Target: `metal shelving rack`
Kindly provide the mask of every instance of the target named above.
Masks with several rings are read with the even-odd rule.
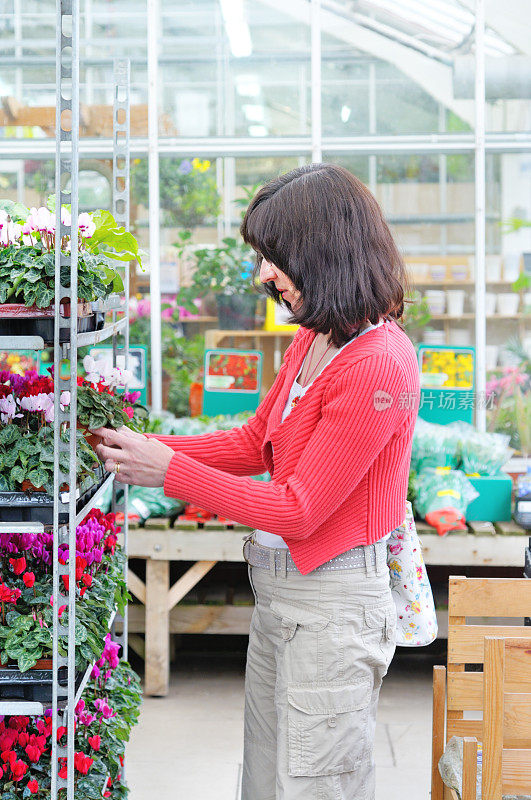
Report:
[[[92,664],[88,666],[76,688],[75,661],[75,571],[76,527],[109,487],[113,485],[113,510],[118,510],[114,475],[110,474],[87,503],[78,509],[75,491],[68,492],[68,523],[59,525],[59,515],[64,509],[60,488],[65,483],[76,486],[76,435],[64,442],[59,435],[64,422],[73,433],[77,428],[77,356],[79,347],[96,344],[112,337],[114,367],[118,356],[117,335],[124,334],[125,368],[128,366],[129,344],[128,323],[129,265],[125,265],[124,298],[113,296],[96,304],[97,311],[112,312],[112,322],[96,332],[78,333],[77,290],[78,240],[77,236],[79,143],[79,0],[56,0],[56,207],[70,203],[74,231],[62,222],[60,211],[56,217],[54,341],[54,440],[53,595],[52,742],[51,800],[57,800],[58,790],[67,788],[66,800],[75,800],[74,777],[74,711],[89,678]],[[129,60],[118,59],[114,61],[113,212],[118,223],[129,229],[129,121],[130,117]],[[0,701],[0,715],[42,715],[46,709],[40,701]],[[49,343],[36,336],[0,337],[0,350],[43,350]],[[41,533],[45,524],[37,522],[0,522],[0,531]],[[68,627],[61,623],[59,616],[60,579],[62,575],[69,576],[69,590],[62,595],[68,607]],[[122,646],[122,657],[127,659],[127,612],[121,636],[113,636]],[[124,514],[124,549],[127,554],[127,486],[120,507]],[[59,725],[67,727],[67,747],[58,744],[56,734]],[[71,556],[65,565],[58,562],[59,545],[66,545]],[[61,410],[60,395],[66,389],[70,391],[70,404],[67,411]],[[59,453],[68,453],[69,468],[66,474],[59,467]],[[58,776],[58,758],[66,758],[67,780]],[[60,248],[62,236],[70,236],[71,252],[67,256]],[[61,268],[70,270],[70,287],[61,284]],[[61,317],[61,302],[70,301],[70,318]],[[67,637],[67,655],[62,655],[59,649],[59,637]],[[61,378],[61,369],[69,360],[69,377]],[[111,610],[108,628],[114,629],[115,611]],[[68,341],[59,343],[66,333]],[[66,673],[66,692],[62,689]],[[118,312],[125,315],[118,320]]]

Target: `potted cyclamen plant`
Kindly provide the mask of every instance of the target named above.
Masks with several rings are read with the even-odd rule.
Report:
[[[4,335],[32,334],[41,335],[48,341],[53,333],[53,306],[55,295],[55,251],[56,217],[53,196],[46,207],[28,209],[21,204],[0,200],[0,332]],[[90,303],[107,297],[113,292],[123,291],[122,279],[112,264],[113,260],[128,262],[133,259],[140,261],[137,240],[116,222],[108,211],[96,211],[90,214],[85,212],[78,216],[78,330],[91,330],[96,322]],[[64,205],[61,209],[61,218],[64,224],[71,225],[70,209]],[[61,275],[62,284],[69,288],[70,280],[69,267],[63,267]],[[65,236],[61,243],[62,252],[69,253],[71,246],[70,237]],[[69,300],[61,302],[61,314],[66,317],[70,316]],[[49,324],[44,328],[42,320],[48,318]],[[28,330],[28,320],[33,320]]]
[[[119,366],[113,367],[103,360],[96,360],[90,356],[86,356],[83,361],[83,366],[86,372],[85,378],[78,378],[78,426],[84,433],[85,439],[94,448],[101,439],[90,431],[103,427],[118,428],[125,426],[137,431],[141,430],[148,416],[147,408],[137,403],[141,392],[129,392],[121,391],[132,378],[132,372],[123,368],[123,357],[118,358]]]
[[[53,597],[52,551],[53,533],[45,532],[40,534],[20,533],[0,533],[0,668],[6,672],[0,672],[0,698],[16,697],[28,683],[18,674],[33,670],[51,670]],[[117,530],[114,514],[105,514],[94,508],[76,529],[76,642],[76,669],[82,671],[99,656],[108,629],[111,611],[117,607],[121,614],[128,599],[127,589],[123,578],[124,555],[117,545]],[[45,702],[46,686],[50,682],[35,674],[32,678],[34,690]],[[60,593],[58,601],[61,621],[67,625],[68,611]],[[66,544],[59,548],[59,559],[66,564],[67,553]],[[68,576],[62,576],[61,593],[68,589]],[[66,637],[60,637],[59,646],[61,652],[66,652]]]

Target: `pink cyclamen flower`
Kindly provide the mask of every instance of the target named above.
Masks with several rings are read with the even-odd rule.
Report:
[[[15,401],[12,394],[11,394],[6,397],[0,399],[0,420],[4,424],[17,417],[21,417],[21,414],[16,414],[17,408]]]
[[[129,418],[132,419],[134,416],[134,410],[133,408],[129,406],[124,408],[124,411]]]
[[[94,704],[97,710],[101,713],[103,718],[108,719],[116,715],[116,714],[106,701],[100,698],[97,698]]]
[[[80,233],[83,238],[91,238],[95,232],[96,226],[89,214],[86,212],[84,212],[79,215],[78,220],[78,226]]]

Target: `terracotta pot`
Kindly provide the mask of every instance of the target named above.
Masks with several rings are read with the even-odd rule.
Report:
[[[44,487],[36,487],[27,479],[25,479],[22,483],[22,491],[29,492],[45,492],[45,491]]]
[[[84,437],[91,448],[95,451],[97,445],[102,442],[102,437],[93,433],[88,429],[84,428],[78,420],[77,424],[77,428],[83,432]]]
[[[50,658],[44,658],[38,660],[34,666],[29,669],[31,670],[52,670],[53,664],[53,660]],[[10,660],[6,663],[8,664],[0,662],[0,668],[13,667],[17,665],[17,662],[13,660]]]

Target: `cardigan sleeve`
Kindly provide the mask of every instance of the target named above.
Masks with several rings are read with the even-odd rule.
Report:
[[[149,438],[155,438],[168,446],[176,452],[189,456],[204,464],[234,475],[257,475],[263,473],[266,468],[262,460],[261,449],[266,430],[267,420],[284,381],[286,373],[295,342],[302,336],[303,329],[301,327],[285,352],[283,362],[272,386],[258,407],[254,415],[242,426],[223,431],[191,436],[179,436],[148,434]]]
[[[249,478],[235,477],[201,463],[182,452],[176,452],[168,468],[164,484],[165,494],[198,505],[218,514],[246,525],[281,535],[288,541],[308,538],[332,515],[354,490],[390,439],[405,424],[414,424],[414,416],[400,403],[399,396],[408,389],[402,369],[389,353],[366,356],[343,372],[328,389],[323,401],[321,416],[309,438],[293,473],[283,483],[274,477],[270,483],[259,483]]]

